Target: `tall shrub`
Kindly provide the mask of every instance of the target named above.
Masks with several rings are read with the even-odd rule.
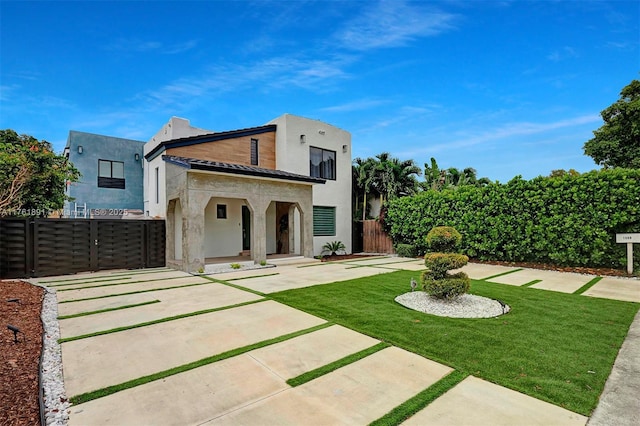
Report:
[[[467,292],[470,286],[470,279],[465,273],[461,272],[454,274],[447,273],[448,271],[461,268],[468,263],[468,256],[462,254],[454,253],[454,251],[460,244],[462,237],[458,231],[451,227],[434,227],[427,235],[425,240],[430,249],[433,251],[425,255],[425,264],[427,271],[423,272],[421,277],[423,288],[430,296],[440,299],[453,299]]]
[[[388,231],[395,243],[414,244],[420,253],[428,251],[424,233],[435,226],[444,225],[455,227],[465,236],[460,250],[470,257],[486,260],[521,261],[541,262],[573,266],[594,266],[620,268],[626,266],[626,252],[624,246],[615,243],[615,234],[622,232],[640,232],[640,169],[611,169],[591,172],[576,176],[540,177],[528,181],[518,177],[505,184],[493,183],[480,188],[470,186],[438,192],[426,191],[416,196],[397,199],[389,203],[385,220]],[[640,266],[639,256],[635,262]]]

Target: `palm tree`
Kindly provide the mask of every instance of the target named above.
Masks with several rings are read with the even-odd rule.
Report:
[[[352,178],[355,195],[355,205],[357,208],[359,201],[359,194],[363,193],[363,201],[362,205],[363,207],[362,220],[366,220],[367,202],[367,195],[371,193],[374,177],[374,172],[376,165],[375,160],[371,158],[363,159],[358,157],[353,160],[352,171]]]
[[[432,189],[438,191],[444,189],[454,189],[463,186],[470,185],[478,187],[482,187],[487,185],[492,182],[486,177],[478,179],[477,172],[474,168],[468,167],[462,170],[462,171],[454,167],[442,170],[439,168],[435,159],[431,157],[431,164],[425,163],[425,181],[420,184],[426,190]]]
[[[385,199],[388,200],[402,196],[415,194],[418,190],[419,186],[417,176],[421,175],[421,169],[415,164],[414,160],[406,160],[402,161],[397,158],[393,157],[386,151],[376,156],[377,161],[374,171],[373,186],[381,196],[381,205],[384,205]]]

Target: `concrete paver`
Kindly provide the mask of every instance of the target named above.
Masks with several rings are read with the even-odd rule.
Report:
[[[147,326],[95,337],[63,343],[62,348],[65,384],[68,396],[72,396],[113,385],[198,360],[233,349],[321,324],[326,321],[273,301],[266,301],[254,304]]]
[[[520,393],[471,376],[469,376],[425,408],[402,424],[408,426],[418,426],[434,424],[441,425],[485,425],[489,426],[536,425],[544,426],[553,425],[585,425],[587,418],[580,415]]]
[[[137,282],[144,281],[157,281],[180,278],[191,277],[193,275],[180,271],[167,271],[163,272],[150,274],[139,274],[121,275],[110,277],[101,277],[97,279],[88,279],[85,281],[77,281],[53,284],[57,291],[62,290],[81,289],[87,287],[107,285],[112,286],[116,286],[119,284],[126,285]]]
[[[617,278],[611,277],[606,277],[601,280],[582,295],[597,297],[636,302],[640,302],[640,280],[636,279]]]
[[[513,267],[509,267],[498,265],[485,264],[477,263],[469,263],[460,269],[452,271],[452,273],[460,272],[465,272],[470,278],[475,279],[481,280],[486,278],[492,276],[504,273],[518,269],[519,268]]]
[[[265,294],[291,289],[299,288],[328,283],[392,272],[392,270],[372,267],[367,267],[349,268],[348,265],[335,263],[327,263],[323,264],[300,268],[292,266],[277,268],[281,274],[277,275],[250,278],[234,281],[233,283]]]
[[[73,407],[70,425],[103,424],[137,424],[141,423],[158,425],[171,424],[176,425],[199,424],[243,407],[287,389],[286,380],[329,363],[380,342],[340,326],[332,326],[314,332],[176,375]]]
[[[57,291],[56,294],[58,302],[69,301],[80,299],[96,297],[101,297],[109,295],[156,289],[161,289],[181,286],[198,283],[207,284],[212,282],[202,277],[190,276],[183,278],[176,278],[159,281],[153,281],[113,286],[106,285],[98,287],[65,291]]]
[[[346,424],[363,425],[377,419],[395,407],[429,386],[450,372],[450,368],[395,347],[390,347],[298,387],[290,389],[206,423],[208,425],[313,425]]]
[[[522,269],[522,270],[503,275],[485,280],[489,282],[519,286],[526,284],[532,281],[540,279],[539,277],[538,270],[528,269]]]
[[[59,321],[61,337],[77,336],[114,328],[127,326],[207,309],[217,308],[260,299],[260,296],[220,284],[213,284],[193,287],[179,288],[147,293],[162,302],[120,310],[61,320]]]
[[[245,354],[201,367],[140,386],[128,389],[105,397],[72,407],[69,426],[103,425],[196,425],[282,391],[289,387],[281,379],[251,357]]]
[[[349,355],[378,344],[378,340],[337,325],[297,337],[289,340],[252,351],[249,354],[260,363],[268,366],[270,370],[286,381],[301,374],[323,366]]]
[[[30,278],[29,281],[34,283],[38,283],[44,285],[52,285],[70,282],[81,282],[85,280],[93,280],[97,279],[121,276],[129,276],[139,274],[150,275],[150,274],[174,271],[173,269],[165,267],[153,268],[138,270],[120,269],[100,271],[90,272],[80,272],[73,274],[65,275]]]
[[[556,271],[538,270],[533,270],[532,274],[542,281],[531,286],[530,288],[534,288],[554,291],[566,293],[572,293],[574,292],[590,281],[596,276],[569,272],[560,274]]]

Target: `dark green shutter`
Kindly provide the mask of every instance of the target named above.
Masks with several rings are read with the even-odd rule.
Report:
[[[313,206],[313,214],[314,236],[332,236],[336,235],[335,218],[335,207]]]

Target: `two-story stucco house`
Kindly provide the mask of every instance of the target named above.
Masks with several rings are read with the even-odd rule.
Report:
[[[340,240],[351,253],[351,137],[349,133],[321,121],[285,114],[262,126],[218,132],[192,127],[186,119],[173,118],[144,146],[144,209],[149,216],[167,218],[167,265],[194,272],[218,258],[245,254],[256,262],[264,261],[269,254],[295,254],[307,257],[320,254],[326,242]]]
[[[139,141],[70,130],[64,154],[82,174],[78,182],[67,184],[66,194],[74,200],[65,202],[62,216],[83,218],[98,217],[118,218],[137,211],[142,215],[143,203],[143,152],[144,142]]]

